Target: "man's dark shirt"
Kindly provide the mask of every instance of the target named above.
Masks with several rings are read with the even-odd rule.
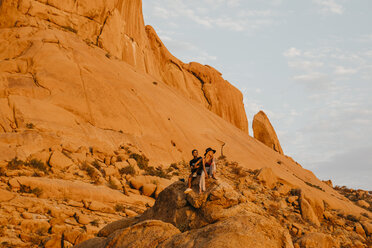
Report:
[[[200,171],[201,173],[202,165],[202,157],[197,157],[199,158],[195,158],[191,160],[190,161],[191,173],[199,172],[198,173],[198,175]],[[198,168],[195,167],[199,166],[198,167]],[[200,161],[199,163],[197,162]]]

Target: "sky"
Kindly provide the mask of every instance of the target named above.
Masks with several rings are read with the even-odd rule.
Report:
[[[265,111],[277,133],[285,154],[291,156],[305,168],[311,170],[322,180],[331,179],[335,185],[345,185],[349,187],[372,190],[372,0],[186,0],[143,0],[143,7],[145,23],[154,27],[160,37],[171,53],[184,62],[195,61],[213,66],[222,73],[224,78],[242,91],[251,134],[251,125],[253,117],[259,110]]]

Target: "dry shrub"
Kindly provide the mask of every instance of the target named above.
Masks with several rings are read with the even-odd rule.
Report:
[[[82,162],[81,169],[85,171],[86,171],[88,176],[93,180],[98,180],[100,176],[94,168],[95,167],[93,167],[85,162],[83,164]]]
[[[280,215],[279,206],[275,204],[270,204],[267,210],[269,214],[275,217],[278,217]]]
[[[37,187],[33,189],[29,186],[20,184],[22,185],[20,185],[20,191],[18,192],[23,193],[27,193],[37,195],[35,196],[40,197],[42,195],[43,191],[43,190]]]
[[[24,164],[24,161],[20,160],[19,161],[17,157],[14,158],[10,161],[9,161],[7,165],[7,169],[12,170],[17,170],[21,169]]]
[[[148,166],[149,159],[144,155],[141,155],[136,153],[132,153],[130,156],[130,158],[132,158],[136,160],[137,164],[140,169],[146,170],[146,169]]]
[[[133,166],[129,165],[119,170],[119,172],[122,176],[124,174],[128,175],[132,175],[132,176],[136,174],[135,168]]]
[[[149,167],[148,167],[144,170],[146,171],[145,175],[155,176],[167,179],[169,179],[172,177],[166,173],[161,167],[159,167],[155,168],[151,166]]]
[[[232,165],[231,172],[233,173],[239,177],[244,177],[248,176],[248,174],[242,166],[238,166],[237,164],[233,166]]]
[[[35,169],[42,171],[46,173],[48,173],[48,168],[41,160],[33,159],[28,162],[24,164],[26,165],[24,166],[28,166]]]
[[[116,212],[124,212],[125,211],[125,207],[124,206],[120,204],[116,204],[114,209],[115,209]]]
[[[92,221],[89,223],[93,226],[98,227],[99,225],[99,220],[96,219]]]

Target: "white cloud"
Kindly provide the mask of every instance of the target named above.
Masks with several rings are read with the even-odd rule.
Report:
[[[205,0],[203,1],[209,4],[218,5],[225,5],[229,7],[236,7],[240,5],[240,1],[242,0]]]
[[[155,6],[153,9],[153,15],[156,17],[164,19],[169,19],[169,17],[170,17],[172,13],[171,13],[166,9],[162,7],[158,6]]]
[[[306,70],[312,70],[312,69],[321,67],[325,64],[323,62],[317,61],[299,60],[295,60],[297,61],[290,61],[288,62],[288,66],[292,68]]]
[[[160,0],[150,3],[152,10],[152,16],[163,19],[183,19],[187,18],[197,24],[207,28],[219,28],[238,32],[247,31],[255,31],[260,29],[260,28],[272,26],[279,22],[274,19],[275,15],[273,10],[268,9],[260,10],[255,9],[245,10],[241,10],[240,6],[241,4],[241,0],[203,0],[202,2],[194,0],[185,1],[179,0]],[[232,11],[224,11],[220,11],[227,8]]]
[[[319,81],[323,81],[326,76],[327,75],[317,72],[311,72],[313,73],[304,74],[295,76],[292,78],[296,81],[313,82]]]
[[[362,35],[358,37],[354,38],[354,40],[358,42],[367,43],[372,42],[372,34],[364,34],[366,35]]]
[[[325,14],[331,13],[332,14],[336,14],[340,15],[344,13],[344,7],[340,4],[335,1],[337,0],[313,0],[313,2],[322,7],[320,11]]]
[[[301,50],[298,49],[294,47],[292,47],[290,48],[282,54],[286,57],[296,57],[301,55],[302,54]]]
[[[370,50],[366,52],[365,51],[365,55],[368,57],[372,57],[372,50]]]
[[[202,64],[207,64],[211,62],[212,61],[213,61],[217,60],[217,56],[209,55],[207,52],[203,51],[199,53],[201,54],[200,55],[194,58],[190,59],[187,60],[192,61],[190,60],[195,61],[196,61]]]
[[[317,92],[323,92],[330,88],[332,84],[332,82],[330,78],[326,74],[319,72],[313,71],[315,72],[310,72],[303,74],[293,76],[292,79],[294,81],[302,84],[308,89],[312,92],[314,91]]]
[[[239,17],[270,17],[274,15],[272,10],[248,10],[244,9],[239,11],[238,14]]]
[[[347,50],[336,47],[323,47],[308,49],[309,50],[292,47],[282,54],[287,58],[288,67],[293,71],[294,75],[292,79],[297,82],[307,83],[308,86],[312,84],[312,88],[324,90],[326,85],[328,87],[332,83],[338,84],[347,83],[353,75],[353,80],[367,80],[371,78],[372,74],[371,72],[372,64],[371,58],[372,54],[372,50],[362,51],[354,51],[351,49]],[[319,96],[310,96],[315,99]]]
[[[217,60],[217,56],[211,55],[209,54],[205,51],[191,43],[174,39],[174,38],[171,37],[174,36],[174,32],[165,32],[161,30],[157,33],[166,46],[171,52],[176,51],[182,51],[184,52],[177,57],[185,62],[196,61],[202,64],[207,64]],[[191,54],[195,55],[196,54],[198,55],[196,56],[192,56]]]
[[[358,70],[353,68],[346,68],[342,66],[336,66],[335,71],[334,69],[334,74],[339,75],[350,75],[354,74],[358,72]]]

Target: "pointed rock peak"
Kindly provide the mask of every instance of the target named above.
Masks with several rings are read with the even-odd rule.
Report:
[[[265,144],[267,146],[280,153],[280,154],[284,154],[276,133],[267,116],[263,111],[261,111],[255,115],[253,121],[253,128],[254,138]]]

